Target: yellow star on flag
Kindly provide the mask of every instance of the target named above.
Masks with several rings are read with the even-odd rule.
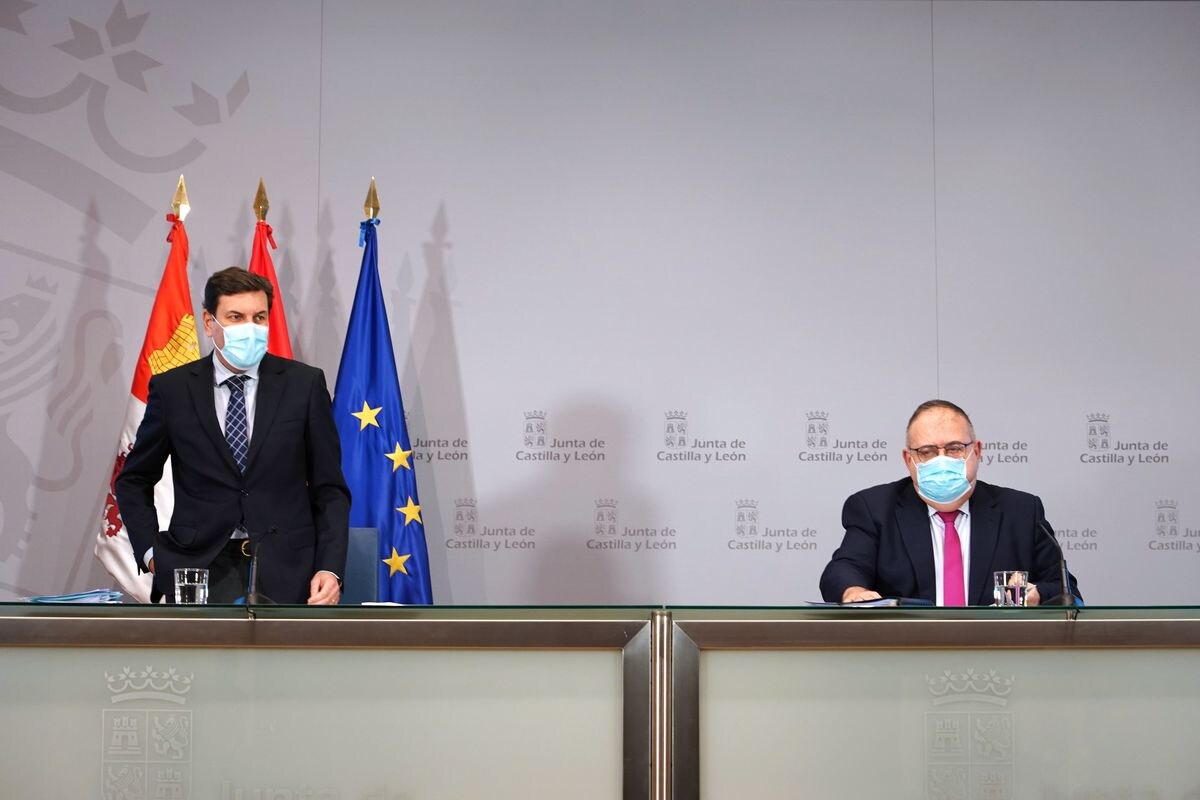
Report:
[[[403,450],[398,442],[395,447],[395,451],[391,453],[386,453],[385,456],[393,462],[393,466],[392,471],[395,472],[398,468],[402,466],[407,469],[411,469],[408,459],[412,452],[411,450]]]
[[[390,558],[382,561],[389,566],[389,577],[394,576],[398,572],[408,575],[405,565],[406,561],[411,558],[411,554],[400,555],[393,546]]]
[[[404,524],[406,525],[414,520],[419,523],[423,524],[420,515],[421,506],[414,503],[411,495],[407,500],[407,506],[395,508],[406,516]]]
[[[351,415],[360,420],[360,431],[369,425],[380,427],[376,419],[378,415],[382,410],[382,407],[375,408],[371,408],[364,399],[362,411],[358,412],[351,412]]]

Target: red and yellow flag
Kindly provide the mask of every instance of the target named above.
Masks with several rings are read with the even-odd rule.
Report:
[[[198,338],[187,276],[189,248],[187,235],[182,218],[169,213],[166,218],[173,225],[167,239],[171,245],[161,281],[152,307],[144,341],[134,373],[128,405],[103,512],[95,550],[96,556],[119,583],[124,591],[140,602],[150,602],[151,575],[139,570],[115,499],[113,483],[132,447],[146,408],[149,380],[154,375],[200,358]],[[165,530],[173,509],[173,486],[169,460],[155,491],[155,504],[161,528]]]

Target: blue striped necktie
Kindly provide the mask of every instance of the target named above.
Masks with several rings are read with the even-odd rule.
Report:
[[[251,378],[246,375],[234,375],[221,384],[229,387],[230,394],[225,421],[225,437],[231,452],[240,470],[245,472],[248,450],[248,432],[244,385]]]

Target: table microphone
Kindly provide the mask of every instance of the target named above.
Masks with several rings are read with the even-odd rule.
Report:
[[[1062,589],[1060,594],[1043,602],[1044,605],[1078,606],[1077,598],[1072,593],[1068,570],[1064,552],[1056,538],[1053,530],[1044,519],[1039,519],[1036,524],[1037,529],[1049,538],[1058,552],[1059,556]]]
[[[245,601],[247,606],[254,605],[275,604],[273,600],[258,591],[258,553],[261,540],[257,543],[252,536],[250,540],[252,553],[249,573],[248,588]],[[271,534],[275,532],[276,528],[270,528],[267,533]]]

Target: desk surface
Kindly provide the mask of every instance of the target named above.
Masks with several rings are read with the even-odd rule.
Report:
[[[17,603],[0,605],[0,646],[420,647],[425,648],[488,647],[513,648],[582,647],[623,648],[657,613],[668,612],[677,628],[701,649],[860,649],[967,647],[1200,647],[1200,607],[1114,607],[1001,609],[993,608],[868,608],[806,607],[785,608],[717,607],[405,607],[211,606],[193,607],[126,605],[46,605]]]

